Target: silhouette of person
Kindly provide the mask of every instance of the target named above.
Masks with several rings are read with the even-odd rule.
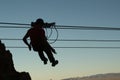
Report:
[[[40,59],[44,62],[42,63],[47,64],[47,61],[48,61],[49,58],[49,60],[52,64],[53,67],[58,64],[58,60],[55,60],[54,56],[53,56],[52,52],[55,53],[56,53],[55,49],[52,48],[50,44],[49,44],[45,35],[45,32],[43,28],[46,27],[51,27],[51,26],[56,24],[54,23],[44,23],[43,19],[40,19],[40,18],[35,21],[37,22],[31,22],[31,27],[33,27],[29,29],[23,38],[24,43],[28,46],[29,50],[31,50],[31,45],[33,49],[33,50],[38,52]],[[46,57],[44,55],[43,51],[46,53],[48,58],[48,59]],[[27,38],[29,38],[30,36],[30,43],[28,43]]]

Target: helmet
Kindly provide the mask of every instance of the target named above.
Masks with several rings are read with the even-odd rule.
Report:
[[[38,24],[43,25],[44,23],[43,19],[39,18],[40,19],[37,19],[35,23]]]

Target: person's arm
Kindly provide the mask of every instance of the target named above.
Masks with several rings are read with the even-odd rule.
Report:
[[[23,37],[23,41],[28,47],[30,51],[31,49],[31,45],[28,43],[27,38],[29,37],[29,33],[27,32],[25,36]]]
[[[45,23],[45,27],[51,28],[50,27],[55,25],[55,22],[51,22],[53,23]]]

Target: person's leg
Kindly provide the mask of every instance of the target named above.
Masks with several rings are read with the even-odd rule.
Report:
[[[47,42],[47,46],[52,52],[56,54],[56,52],[54,48]]]
[[[45,64],[47,64],[48,59],[45,57],[43,51],[38,51],[38,54],[40,58],[44,63]]]
[[[54,65],[58,64],[58,60],[55,60],[55,59],[50,49],[46,49],[48,50],[45,50],[45,52],[47,55],[49,59],[49,60],[52,64],[52,66],[56,66]]]

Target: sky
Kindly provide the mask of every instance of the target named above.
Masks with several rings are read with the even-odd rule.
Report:
[[[33,21],[34,21],[38,18],[42,18],[46,22],[56,22],[56,25],[62,25],[79,26],[83,26],[110,27],[116,27],[120,28],[120,4],[120,0],[0,0],[0,22],[19,23],[24,23],[29,24]],[[55,48],[58,54],[53,56],[57,59],[59,60],[59,64],[55,67],[51,67],[51,63],[50,65],[49,61],[47,65],[43,65],[42,61],[40,60],[38,55],[37,52],[31,51],[30,51],[26,48],[6,48],[10,50],[13,55],[14,65],[17,71],[21,72],[24,71],[29,72],[31,76],[32,80],[60,80],[65,78],[74,77],[81,77],[90,75],[94,74],[105,73],[115,73],[120,72],[120,63],[119,65],[120,57],[120,49],[110,49],[82,48]],[[59,34],[59,39],[80,39],[101,40],[120,40],[120,31],[112,30],[73,30],[65,29],[59,30],[61,29],[58,30]],[[69,42],[62,42],[58,41],[55,43],[50,45],[55,46],[59,46],[66,47],[64,46],[81,47],[120,47],[120,42],[89,42],[83,41]],[[0,38],[17,38],[22,39],[28,29],[19,28],[17,29],[4,28],[0,28]],[[2,40],[3,44],[4,42],[6,46],[27,46],[22,42],[24,41],[12,41]],[[56,33],[54,30],[52,37],[52,38],[56,38]]]

